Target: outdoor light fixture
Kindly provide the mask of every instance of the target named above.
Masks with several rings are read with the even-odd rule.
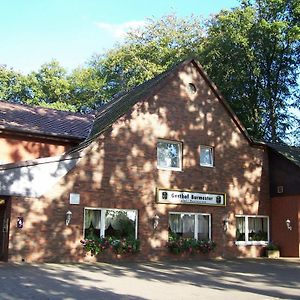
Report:
[[[158,225],[160,217],[156,214],[155,215],[153,218],[153,225],[154,231],[158,226]]]
[[[290,219],[286,219],[286,225],[288,230],[292,230],[291,221]]]
[[[224,218],[222,221],[223,229],[224,233],[225,232],[228,230],[229,220],[228,218]]]
[[[69,225],[72,218],[72,213],[70,210],[66,212],[66,220],[65,218],[66,226],[68,226]]]

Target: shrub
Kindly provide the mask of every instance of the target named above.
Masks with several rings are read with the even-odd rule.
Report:
[[[279,246],[273,242],[269,242],[266,247],[266,250],[279,250]]]

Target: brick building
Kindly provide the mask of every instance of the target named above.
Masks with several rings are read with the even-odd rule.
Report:
[[[2,239],[2,258],[17,261],[85,261],[80,240],[90,234],[94,236],[108,236],[121,232],[120,223],[124,221],[128,223],[128,232],[141,241],[141,251],[136,257],[142,259],[161,259],[170,257],[166,244],[170,235],[214,240],[218,245],[212,256],[233,257],[256,257],[261,255],[264,247],[271,238],[272,227],[271,202],[269,191],[269,172],[268,147],[263,144],[254,143],[215,86],[208,78],[200,65],[195,60],[187,60],[170,70],[116,98],[101,108],[96,116],[89,137],[78,146],[59,157],[42,159],[1,166],[0,171],[0,192],[3,203],[3,223],[5,228]],[[69,224],[65,222],[67,212],[73,213]],[[23,226],[16,226],[17,221]]]

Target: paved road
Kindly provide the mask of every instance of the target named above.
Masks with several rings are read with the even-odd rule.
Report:
[[[173,300],[180,299],[216,299],[220,300],[227,299],[300,299],[300,259],[286,260],[281,259],[277,260],[256,259],[250,260],[238,259],[236,260],[218,260],[186,262],[127,263],[109,264],[105,263],[87,264],[22,264],[0,263],[0,300],[23,299],[83,299],[87,300],[102,299],[124,299],[128,300],[153,299]]]

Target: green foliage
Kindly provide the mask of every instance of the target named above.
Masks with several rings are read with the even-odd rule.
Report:
[[[109,241],[105,238],[96,238],[94,239],[87,239],[79,241],[82,243],[82,244],[86,252],[91,252],[91,256],[96,255],[103,252],[104,250],[108,249],[110,245]]]
[[[279,246],[273,242],[269,242],[266,247],[266,250],[280,250]]]
[[[209,240],[198,240],[191,238],[183,238],[170,235],[167,245],[168,248],[171,253],[176,254],[184,253],[184,252],[193,254],[197,253],[201,253],[205,254],[215,250],[216,246],[216,242]]]
[[[61,67],[57,61],[54,60],[49,63],[43,64],[38,72],[32,72],[28,77],[30,86],[33,96],[31,103],[36,105],[43,103],[48,103],[63,102],[68,103],[70,96],[70,85],[66,77],[66,70],[62,67]]]
[[[118,239],[111,237],[107,237],[109,238],[98,238],[88,239],[82,240],[80,241],[83,246],[83,247],[86,252],[90,252],[92,256],[95,255],[99,254],[103,252],[107,249],[111,249],[117,254],[133,254],[139,252],[140,248],[140,241],[136,239],[128,238]]]
[[[68,80],[70,85],[70,95],[71,103],[78,109],[76,110],[86,111],[90,108],[94,109],[98,107],[102,104],[103,90],[106,84],[106,79],[99,74],[95,68],[87,67],[85,68],[77,68],[68,76]]]
[[[76,112],[77,110],[76,106],[75,105],[66,103],[61,101],[57,101],[52,103],[48,103],[43,101],[37,104],[39,105],[39,106],[53,109],[65,111]]]
[[[245,126],[254,137],[271,141],[280,141],[285,135],[291,124],[292,117],[288,108],[295,106],[300,106],[299,99],[299,87],[297,83],[297,78],[299,74],[300,51],[300,21],[299,17],[300,7],[300,2],[295,0],[262,0],[258,1],[243,1],[240,7],[230,11],[223,11],[210,21],[207,38],[203,47],[202,60],[205,68],[231,105]]]
[[[125,238],[121,239],[117,239],[109,238],[111,247],[112,245],[113,251],[117,254],[123,254],[127,253],[131,254],[139,252],[140,248],[140,241],[136,239],[127,239]]]
[[[14,102],[20,102],[24,99],[30,98],[30,91],[28,87],[28,82],[26,76],[21,75],[20,73],[16,72],[11,69],[8,69],[4,66],[0,66],[0,99],[5,101]]]
[[[103,100],[106,101],[110,100],[112,96],[119,92],[128,90],[135,86],[144,82],[161,73],[184,59],[188,56],[197,56],[200,48],[203,37],[203,32],[200,19],[192,17],[187,19],[181,19],[173,15],[163,17],[159,20],[153,20],[149,19],[145,26],[135,30],[129,31],[123,44],[117,46],[103,55],[94,57],[90,64],[91,67],[96,69],[100,77],[106,79],[106,84],[103,93]]]

